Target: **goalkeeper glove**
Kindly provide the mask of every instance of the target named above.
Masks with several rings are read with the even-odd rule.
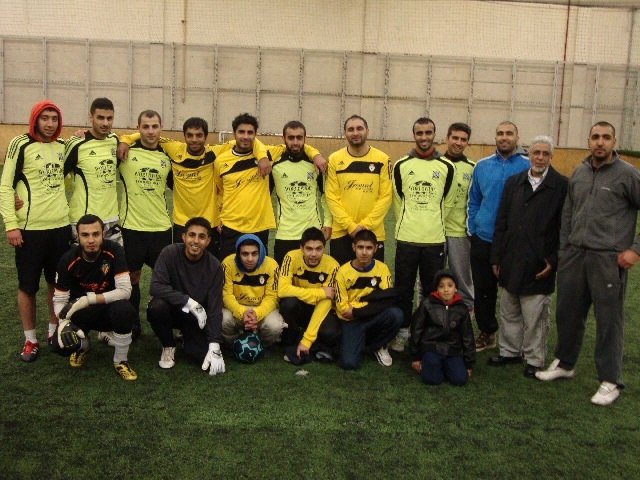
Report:
[[[197,302],[190,297],[188,301],[182,310],[186,313],[190,313],[196,317],[200,329],[204,328],[206,324],[207,316],[205,309]]]
[[[87,308],[91,305],[97,304],[97,295],[93,292],[89,292],[84,296],[80,297],[64,306],[62,310],[60,311],[59,316],[60,319],[70,319],[74,313],[79,310]]]
[[[211,342],[213,343],[209,343],[209,349],[202,366],[202,370],[209,370],[209,374],[213,376],[213,375],[225,373],[225,365],[220,348],[219,343]]]

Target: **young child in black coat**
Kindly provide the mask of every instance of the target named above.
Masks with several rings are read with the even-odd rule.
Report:
[[[420,373],[424,382],[431,385],[437,385],[446,380],[455,385],[465,385],[471,375],[476,353],[474,335],[470,314],[461,297],[457,294],[456,279],[449,270],[440,270],[434,277],[434,291],[422,301],[419,307],[413,315],[409,343],[409,353],[412,358],[412,367]]]

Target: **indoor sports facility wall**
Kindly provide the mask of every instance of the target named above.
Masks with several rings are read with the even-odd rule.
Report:
[[[523,144],[538,134],[550,134],[562,148],[585,148],[589,127],[596,121],[607,120],[616,126],[620,148],[640,150],[640,0],[568,1],[380,0],[354,0],[347,2],[320,0],[153,0],[90,2],[77,0],[0,0],[0,124],[27,124],[31,104],[45,97],[61,105],[65,125],[85,125],[90,101],[99,95],[111,98],[116,106],[115,128],[134,128],[140,111],[149,108],[160,111],[166,130],[180,130],[184,119],[199,115],[209,121],[211,130],[228,132],[232,118],[245,110],[259,116],[262,133],[279,133],[286,120],[301,119],[312,136],[341,137],[343,120],[355,112],[367,118],[374,140],[410,140],[413,120],[426,115],[436,120],[439,141],[445,136],[447,125],[457,120],[469,123],[473,129],[472,144],[493,144],[496,124],[508,118],[518,124]]]

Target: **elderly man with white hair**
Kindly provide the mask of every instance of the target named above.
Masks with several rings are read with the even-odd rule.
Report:
[[[489,358],[489,364],[493,366],[503,366],[507,364],[519,364],[526,360],[525,376],[531,379],[544,364],[550,319],[551,297],[555,287],[555,275],[557,269],[562,209],[567,191],[568,179],[556,171],[551,165],[554,147],[552,139],[547,136],[537,136],[532,140],[529,153],[531,168],[507,180],[497,216],[491,254],[491,262],[493,270],[503,288],[500,303],[500,356]]]

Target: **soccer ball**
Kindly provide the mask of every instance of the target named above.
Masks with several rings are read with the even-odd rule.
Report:
[[[258,335],[252,332],[245,332],[236,339],[233,344],[233,352],[238,360],[244,363],[253,363],[262,356],[263,348]]]

